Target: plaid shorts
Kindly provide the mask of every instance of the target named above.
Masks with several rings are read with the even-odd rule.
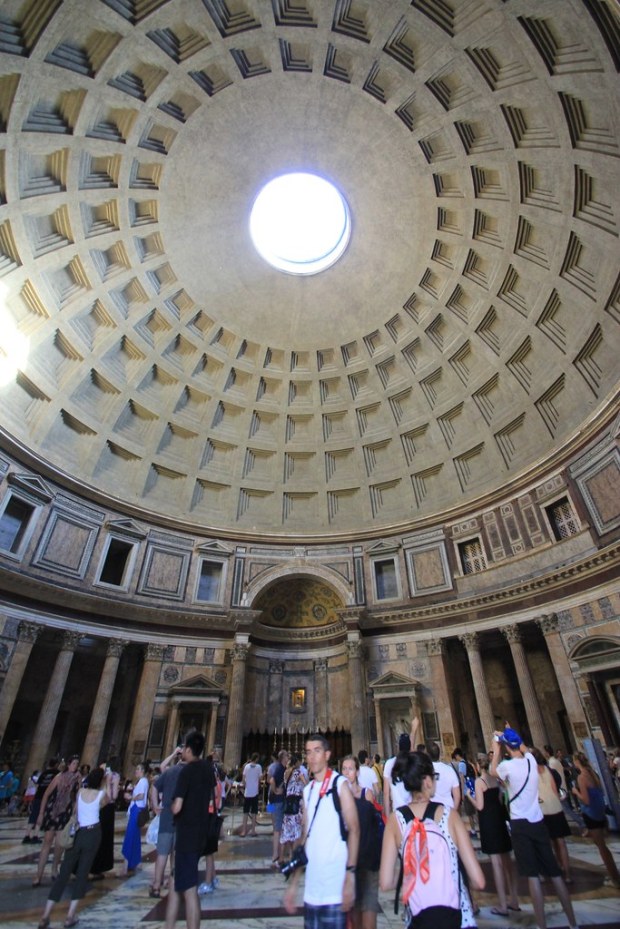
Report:
[[[342,909],[341,904],[335,904],[319,906],[304,903],[304,929],[346,929],[347,915]]]

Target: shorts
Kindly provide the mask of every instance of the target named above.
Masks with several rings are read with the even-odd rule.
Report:
[[[571,835],[570,828],[563,812],[557,812],[559,813],[548,815],[544,815],[544,821],[551,839],[563,838]]]
[[[607,820],[605,819],[600,820],[594,819],[587,814],[582,810],[582,814],[585,826],[589,829],[605,829],[607,826]]]
[[[343,911],[340,903],[336,904],[324,905],[318,906],[304,903],[304,929],[346,929],[347,919],[347,913]]]
[[[175,832],[158,831],[158,835],[156,848],[158,856],[167,856],[172,853],[174,846]]]
[[[282,802],[270,804],[274,832],[281,832],[282,828],[284,813],[284,803]]]
[[[243,810],[244,814],[258,815],[258,795],[257,795],[253,797],[244,797]]]
[[[178,893],[182,893],[194,887],[198,887],[198,866],[201,855],[199,852],[182,852],[177,850],[175,856],[174,890]]]
[[[378,913],[383,911],[378,901],[378,881],[379,875],[378,871],[371,871],[363,869],[358,869],[356,876],[356,892],[355,909],[364,912],[371,912]]]
[[[28,823],[29,826],[35,826],[37,821],[38,816],[40,811],[41,803],[41,797],[37,797],[35,796],[29,810]]]
[[[533,823],[523,819],[513,819],[510,824],[513,849],[519,874],[525,877],[536,877],[540,875],[551,877],[561,876],[561,872],[551,846],[551,841],[544,820]]]
[[[407,929],[460,929],[462,920],[461,910],[444,906],[438,905],[424,909],[410,919],[407,925]]]

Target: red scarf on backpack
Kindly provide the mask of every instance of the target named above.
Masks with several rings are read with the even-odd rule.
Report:
[[[414,816],[411,826],[411,830],[404,847],[403,862],[404,875],[402,900],[403,904],[407,904],[416,882],[418,875],[423,883],[427,883],[430,877],[429,856],[426,830],[423,822]]]

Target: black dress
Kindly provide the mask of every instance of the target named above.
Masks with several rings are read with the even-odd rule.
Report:
[[[500,797],[500,788],[496,787],[487,787],[484,793],[484,808],[478,812],[481,846],[481,851],[487,855],[498,854],[511,851],[512,847],[510,836],[507,829],[506,822],[505,808]]]
[[[91,874],[102,875],[106,872],[113,870],[114,866],[114,842],[115,820],[115,805],[112,801],[101,808],[100,813],[101,841],[91,868]]]

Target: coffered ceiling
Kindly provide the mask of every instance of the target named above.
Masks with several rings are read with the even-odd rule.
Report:
[[[576,440],[616,409],[620,350],[618,5],[611,0],[96,0],[5,0],[0,9],[0,354],[5,353],[0,419],[4,440],[47,473],[131,511],[208,531],[301,538],[385,531],[452,513],[560,461]],[[340,187],[352,211],[352,243],[334,267],[308,278],[273,270],[255,251],[249,236],[248,213],[261,186],[279,172],[318,172]]]

